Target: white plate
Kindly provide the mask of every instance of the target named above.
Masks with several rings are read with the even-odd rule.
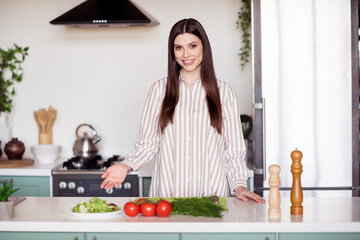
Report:
[[[97,213],[84,213],[72,212],[72,208],[77,204],[65,207],[64,211],[71,215],[78,217],[89,218],[89,219],[96,218],[103,218],[112,217],[117,215],[121,213],[122,211],[120,210],[111,212]]]

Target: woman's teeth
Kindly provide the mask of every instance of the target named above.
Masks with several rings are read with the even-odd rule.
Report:
[[[194,60],[183,60],[184,64],[192,64]]]

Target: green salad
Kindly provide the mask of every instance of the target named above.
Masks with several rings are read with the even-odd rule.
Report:
[[[104,200],[102,200],[96,197],[95,197],[86,202],[82,202],[78,204],[74,207],[72,208],[72,212],[85,213],[101,213],[119,211],[120,209],[116,204],[112,203],[108,203]]]

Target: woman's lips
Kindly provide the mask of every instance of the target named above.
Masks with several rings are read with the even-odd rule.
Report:
[[[189,66],[193,64],[194,60],[182,60],[183,64],[187,66]]]

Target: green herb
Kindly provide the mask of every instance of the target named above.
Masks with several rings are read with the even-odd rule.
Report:
[[[226,198],[214,196],[210,196],[208,197],[193,197],[171,198],[146,198],[144,201],[156,203],[162,199],[166,199],[171,203],[172,207],[172,214],[188,215],[195,216],[200,216],[220,218],[222,217],[221,214],[222,211],[226,210]]]
[[[221,205],[215,202],[213,197],[193,197],[191,198],[176,198],[171,202],[173,209],[173,213],[182,214],[182,215],[201,216],[210,217],[221,218],[221,211],[228,210]]]
[[[0,202],[4,202],[7,201],[8,197],[12,195],[14,193],[19,190],[19,188],[15,189],[13,189],[13,183],[12,178],[8,183],[5,179],[5,181],[2,188],[0,188]]]

